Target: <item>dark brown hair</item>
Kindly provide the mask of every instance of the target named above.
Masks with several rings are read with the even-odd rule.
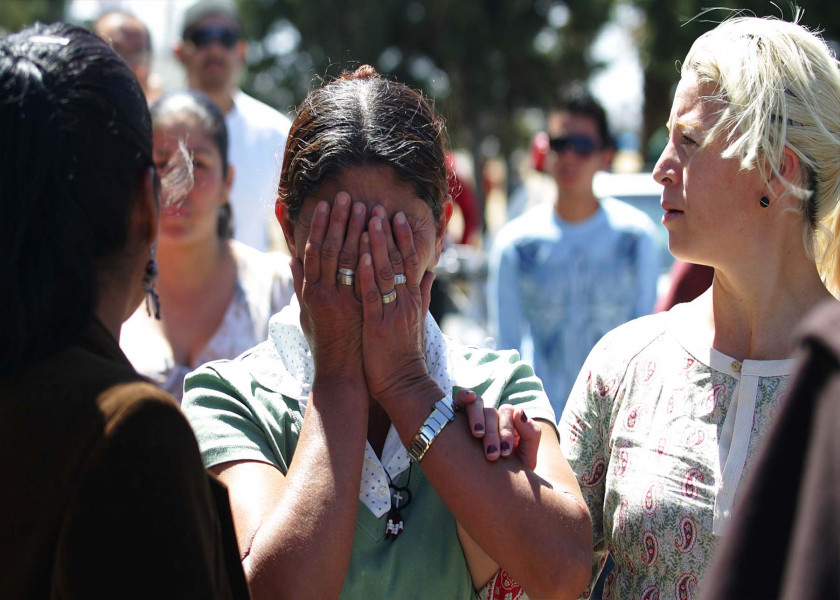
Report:
[[[298,113],[289,133],[278,190],[278,201],[288,207],[290,218],[296,220],[303,200],[315,193],[321,184],[352,166],[381,165],[392,167],[399,179],[411,185],[418,197],[431,206],[436,221],[440,216],[447,191],[447,170],[445,164],[446,133],[444,124],[420,93],[399,82],[390,81],[382,77],[370,66],[365,65],[309,93],[298,109]]]

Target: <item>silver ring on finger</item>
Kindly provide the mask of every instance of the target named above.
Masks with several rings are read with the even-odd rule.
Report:
[[[355,271],[347,268],[340,267],[337,269],[336,280],[341,284],[349,286],[354,286],[354,281]]]
[[[396,289],[392,289],[390,292],[381,296],[382,301],[383,305],[388,304],[394,302],[397,298],[397,294]]]
[[[406,284],[407,279],[405,275],[403,274],[396,274],[394,277],[394,281],[395,285],[402,284]]]

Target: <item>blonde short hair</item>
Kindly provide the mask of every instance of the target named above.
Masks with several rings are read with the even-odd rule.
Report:
[[[840,220],[837,213],[840,196],[840,65],[821,37],[795,22],[788,22],[774,18],[737,17],[725,21],[695,40],[682,66],[682,74],[694,73],[701,84],[710,84],[723,107],[720,117],[709,138],[726,132],[727,147],[723,157],[739,157],[743,169],[757,168],[766,183],[773,176],[783,180],[779,172],[785,147],[790,148],[800,159],[800,176],[794,181],[786,181],[787,192],[799,198],[805,229],[806,248],[815,255],[823,278],[836,292],[840,287],[840,261],[834,241],[840,233]]]

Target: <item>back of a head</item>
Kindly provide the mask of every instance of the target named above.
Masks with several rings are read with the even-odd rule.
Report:
[[[801,178],[788,184],[788,192],[800,199],[808,250],[815,250],[823,275],[832,280],[838,273],[836,247],[821,232],[835,220],[840,198],[840,66],[829,47],[822,39],[799,24],[773,18],[739,17],[725,21],[696,40],[682,66],[683,73],[694,72],[700,83],[708,85],[723,108],[720,119],[711,136],[726,135],[726,156],[739,158],[743,168],[757,168],[765,180],[778,175],[785,146],[797,154],[803,169]],[[836,248],[827,253],[822,251],[830,247]]]
[[[303,199],[313,194],[323,182],[350,167],[365,165],[381,165],[392,167],[399,179],[413,186],[417,196],[431,206],[435,218],[439,217],[447,190],[447,172],[445,164],[446,133],[442,120],[434,112],[421,94],[403,84],[382,78],[369,66],[361,66],[354,73],[345,75],[311,92],[300,106],[288,137],[279,187],[279,199],[288,207],[291,219],[295,220]]]
[[[0,181],[0,280],[10,283],[0,295],[0,373],[44,356],[71,343],[93,317],[102,273],[107,270],[118,277],[125,253],[132,206],[140,177],[152,163],[150,118],[142,90],[127,66],[107,44],[86,30],[60,23],[46,26],[39,24],[0,40]]]

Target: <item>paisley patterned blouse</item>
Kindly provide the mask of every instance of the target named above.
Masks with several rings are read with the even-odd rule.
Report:
[[[793,367],[794,360],[739,361],[692,341],[690,305],[679,305],[670,311],[637,319],[610,332],[593,349],[576,382],[560,422],[561,446],[577,475],[592,516],[595,547],[593,584],[609,553],[616,563],[604,587],[604,598],[677,599],[696,598],[705,571],[726,528],[740,485],[754,462],[756,451],[776,412]]]

